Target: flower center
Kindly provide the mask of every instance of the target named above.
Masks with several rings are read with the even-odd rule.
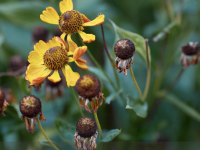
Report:
[[[59,27],[61,31],[67,34],[76,33],[78,32],[79,29],[80,31],[83,23],[82,21],[82,17],[81,15],[78,11],[72,10],[71,11],[67,11],[60,16],[59,23]]]
[[[68,63],[68,55],[66,50],[61,47],[57,46],[52,48],[51,48],[45,52],[44,57],[43,55],[44,63],[45,65],[48,69],[53,70],[61,69],[64,65]]]

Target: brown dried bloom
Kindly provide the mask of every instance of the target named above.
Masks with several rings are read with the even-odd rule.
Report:
[[[135,53],[135,48],[134,44],[131,40],[127,39],[122,39],[118,41],[117,41],[114,47],[115,57],[115,68],[118,69],[119,69],[119,73],[123,71],[124,71],[124,75],[127,75],[127,69],[129,69],[129,68],[133,62],[133,57]],[[122,67],[119,66],[122,64]],[[119,58],[119,63],[118,61]],[[129,60],[130,58],[130,62]],[[127,66],[126,64],[127,62]]]
[[[5,95],[2,89],[1,88],[0,86],[0,104],[1,116],[5,116],[4,112],[9,104],[8,103],[5,99]]]
[[[34,132],[34,128],[36,124],[36,118],[38,114],[40,114],[40,118],[38,118],[42,121],[45,121],[46,120],[43,115],[42,111],[41,107],[42,108],[40,99],[33,95],[30,95],[26,96],[21,100],[19,104],[20,110],[22,114],[21,120],[23,120],[25,117],[25,122],[26,128],[28,132],[32,133]],[[28,119],[32,120],[31,121],[31,125],[30,123]]]
[[[82,148],[85,150],[91,150],[96,149],[97,145],[96,142],[97,134],[98,136],[97,126],[96,122],[91,118],[87,117],[82,117],[84,118],[79,119],[76,125],[76,132],[74,136],[75,144],[74,144],[77,148],[79,150]],[[87,141],[89,141],[88,145],[87,142]]]
[[[79,102],[82,107],[87,111],[90,113],[91,113],[91,110],[87,105],[90,100],[91,104],[91,105],[94,112],[97,112],[98,107],[102,105],[103,101],[105,98],[103,97],[103,93],[101,93],[101,85],[99,79],[95,76],[90,74],[86,74],[86,75],[81,76],[77,82],[75,87],[76,91],[79,95]],[[99,104],[98,99],[102,99],[101,100]],[[85,101],[86,100],[85,104],[83,101]],[[96,103],[95,101],[96,98]]]

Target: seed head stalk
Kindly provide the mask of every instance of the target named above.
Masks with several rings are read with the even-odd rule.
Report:
[[[102,131],[101,126],[98,119],[97,112],[94,112],[94,116],[96,121],[99,132],[100,138],[101,141],[102,139]]]
[[[77,98],[73,89],[73,87],[70,87],[72,93],[77,105],[79,110],[82,117],[84,117],[84,115],[80,106]]]
[[[51,141],[48,137],[43,129],[41,124],[38,118],[38,117],[37,115],[36,119],[39,127],[41,131],[49,143],[55,150],[59,150],[60,149],[56,147]]]

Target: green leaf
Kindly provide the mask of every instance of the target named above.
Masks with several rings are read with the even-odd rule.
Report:
[[[40,144],[47,146],[52,147],[52,145],[50,145],[50,143],[46,140],[42,141],[40,141]],[[57,144],[55,143],[57,142],[50,141],[60,150],[62,150],[60,146]]]
[[[164,96],[164,99],[178,107],[180,109],[194,119],[200,122],[200,113],[199,113],[193,108],[184,103],[176,97],[175,96],[171,94],[168,94]]]
[[[24,74],[20,76],[18,80],[19,86],[21,90],[22,90],[24,94],[31,95],[31,88],[28,88],[28,82],[23,78],[25,78],[25,74]]]
[[[106,77],[102,72],[101,70],[95,67],[88,67],[90,68],[86,71],[88,71],[95,74],[97,77],[105,81],[108,81]]]
[[[123,29],[117,26],[113,21],[109,20],[111,23],[114,29],[115,33],[115,43],[119,40],[125,38],[130,40],[134,43],[136,51],[136,52],[140,54],[147,63],[146,50],[145,40],[141,35],[128,31]],[[149,60],[151,64],[151,60],[150,47],[149,49]]]
[[[108,104],[110,104],[110,102],[114,100],[114,98],[115,100],[117,96],[121,93],[122,93],[123,90],[121,89],[117,92],[115,92],[111,94],[107,97],[106,98],[105,102]]]
[[[71,124],[67,123],[63,123],[63,122],[58,120],[54,120],[56,127],[61,135],[66,139],[72,142],[74,142],[74,135],[76,131],[75,126]]]
[[[0,14],[4,19],[8,20],[13,23],[21,26],[30,27],[32,28],[40,23],[41,23],[40,17],[39,17],[43,10],[45,10],[47,6],[50,6],[50,4],[46,2],[34,1],[21,1],[17,2],[7,3],[2,3],[0,6]]]
[[[22,115],[19,108],[19,104],[15,104],[11,103],[13,104],[9,104],[6,110],[6,112],[7,112],[11,115],[17,118],[21,118],[21,114]]]
[[[114,130],[111,130],[107,133],[105,137],[102,137],[104,138],[100,141],[105,142],[109,142],[113,140],[114,138],[120,134],[121,130],[117,129],[112,129]]]
[[[145,118],[147,116],[148,104],[146,102],[142,102],[140,99],[131,97],[132,96],[128,96],[127,98],[127,102],[126,109],[130,109],[134,110],[137,115],[143,118]]]

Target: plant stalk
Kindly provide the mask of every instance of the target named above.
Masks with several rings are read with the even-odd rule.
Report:
[[[98,127],[99,132],[100,140],[102,140],[102,130],[98,119],[97,112],[94,112],[94,116]]]

